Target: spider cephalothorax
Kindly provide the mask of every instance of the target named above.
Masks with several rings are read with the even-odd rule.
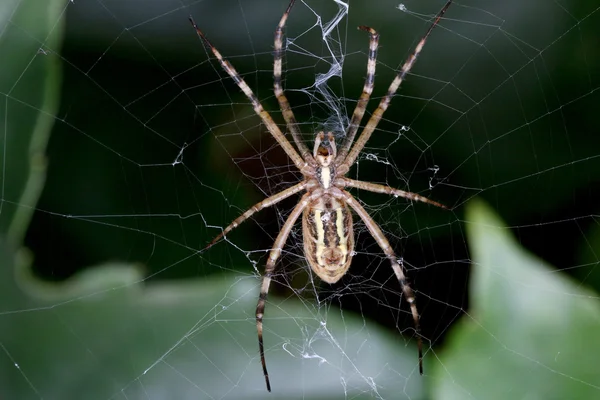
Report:
[[[346,273],[351,263],[354,246],[352,210],[358,215],[390,261],[392,269],[410,306],[417,337],[419,357],[419,370],[422,375],[422,341],[419,329],[419,317],[413,292],[406,280],[401,262],[396,256],[387,239],[378,225],[345,188],[354,188],[401,197],[445,208],[443,205],[417,194],[374,183],[355,180],[345,177],[377,126],[395,93],[421,51],[429,35],[451,4],[452,0],[447,1],[427,31],[394,79],[376,109],[372,114],[356,142],[354,140],[373,89],[379,36],[373,28],[362,26],[358,28],[370,34],[369,55],[366,80],[341,146],[338,152],[333,133],[318,132],[312,155],[301,138],[301,134],[296,120],[281,86],[283,29],[295,0],[291,0],[275,31],[274,74],[274,91],[287,127],[298,150],[291,144],[249,87],[233,67],[208,40],[192,19],[190,21],[198,34],[225,70],[250,100],[256,113],[304,177],[302,181],[256,204],[237,218],[209,243],[208,248],[255,213],[297,193],[305,192],[290,214],[278,235],[270,252],[262,280],[256,314],[259,348],[267,389],[271,390],[264,356],[263,335],[263,320],[266,298],[276,263],[293,225],[302,214],[304,253],[313,271],[326,283],[335,283]]]

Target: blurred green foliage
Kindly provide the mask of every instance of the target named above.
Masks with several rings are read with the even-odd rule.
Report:
[[[131,2],[105,9],[93,2],[8,2],[0,7],[0,127],[3,139],[0,282],[0,398],[156,398],[265,397],[264,384],[257,356],[253,311],[258,286],[246,254],[222,245],[197,258],[196,252],[233,217],[272,189],[258,180],[266,167],[287,162],[270,151],[269,135],[259,129],[241,94],[210,63],[185,18],[192,13],[225,55],[230,55],[270,110],[276,109],[270,86],[271,30],[256,30],[265,21],[277,21],[282,9],[255,6],[268,12],[228,15],[235,22],[222,29],[224,9],[243,10],[238,3],[201,2],[165,15],[179,6],[155,2],[128,14]],[[594,359],[599,326],[597,296],[556,270],[578,266],[571,271],[582,283],[599,288],[596,249],[600,248],[596,222],[600,138],[594,125],[598,99],[598,53],[592,50],[599,17],[589,3],[570,1],[568,14],[541,5],[531,14],[513,2],[487,8],[494,17],[488,22],[477,8],[453,7],[444,32],[433,38],[396,102],[372,149],[396,163],[392,169],[362,159],[359,178],[404,184],[395,171],[410,171],[410,190],[425,191],[433,166],[442,166],[431,195],[455,208],[448,213],[397,203],[377,210],[377,220],[386,222],[386,231],[404,231],[402,255],[413,265],[430,267],[409,273],[417,284],[426,338],[450,332],[446,345],[428,351],[424,379],[415,372],[416,351],[398,336],[398,315],[391,318],[392,333],[363,318],[381,319],[370,297],[358,299],[357,313],[300,301],[298,295],[271,299],[266,316],[267,359],[276,398],[340,398],[340,377],[346,397],[419,398],[523,398],[595,398],[600,382]],[[363,84],[366,38],[352,27],[368,23],[382,32],[378,81],[387,82],[412,45],[424,26],[417,18],[402,18],[388,7],[353,3],[350,15],[342,91],[351,100]],[[270,247],[280,219],[275,213],[237,233],[232,242],[242,249]],[[288,87],[304,87],[328,65],[317,63],[307,70],[298,67],[307,61],[288,51]],[[307,131],[323,122],[325,111],[294,90],[288,95]],[[308,9],[298,6],[287,30],[296,36],[313,16]],[[476,195],[487,199],[509,223],[504,223],[480,202],[464,211],[462,204]],[[508,232],[519,234],[519,241],[556,264],[554,269],[517,245]],[[257,168],[236,161],[258,153],[273,157]],[[466,262],[473,263],[468,310],[465,295]],[[374,281],[386,282],[389,270],[378,267]],[[393,133],[404,122],[412,129],[399,137]],[[447,324],[466,309],[467,313],[450,331]],[[316,38],[300,36],[299,43],[308,47]],[[361,194],[361,200],[381,204],[377,197]],[[275,189],[288,183],[288,175],[279,176]],[[213,114],[205,104],[226,104]],[[319,14],[331,12],[329,6],[314,6]],[[376,96],[385,91],[385,84],[377,84]],[[250,45],[230,38],[252,38]]]

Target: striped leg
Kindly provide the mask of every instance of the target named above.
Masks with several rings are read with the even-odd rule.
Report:
[[[404,297],[410,306],[414,325],[417,336],[418,353],[419,361],[419,371],[422,376],[423,372],[422,349],[422,339],[420,333],[420,327],[419,316],[416,304],[416,299],[413,291],[409,285],[404,274],[402,266],[398,263],[398,259],[385,236],[378,225],[369,215],[359,202],[355,200],[351,194],[342,189],[342,197],[347,203],[359,216],[364,222],[373,238],[374,238],[391,263],[392,268],[401,286]]]
[[[283,43],[282,45],[283,30],[290,12],[296,0],[291,0],[276,29],[274,43],[274,92],[279,103],[282,114],[286,122],[287,126],[300,153],[300,156],[305,160],[312,160],[312,155],[308,148],[302,140],[302,137],[296,120],[286,96],[285,95],[281,83],[282,71]]]
[[[392,98],[400,85],[413,66],[415,61],[422,50],[428,38],[432,31],[441,19],[452,2],[452,0],[448,0],[444,7],[439,11],[432,24],[417,45],[413,53],[408,58],[390,85],[386,94],[381,100],[378,107],[373,113],[366,125],[359,138],[338,171],[339,174],[345,174],[356,159],[380,121],[384,113],[387,109]]]
[[[262,366],[267,388],[270,393],[271,390],[270,383],[268,375],[264,353],[263,336],[263,318],[267,296],[275,265],[281,254],[284,245],[295,222],[308,204],[310,198],[310,194],[306,193],[292,211],[278,235],[270,252],[262,280],[261,288],[256,310],[256,320],[259,344],[259,348]]]
[[[305,161],[300,157],[292,145],[285,137],[270,115],[263,107],[256,96],[250,88],[240,76],[230,62],[224,59],[220,52],[215,48],[198,27],[191,16],[189,20],[199,36],[217,59],[223,68],[229,75],[252,103],[255,112],[262,120],[269,131],[290,158],[297,168],[302,171],[306,165]]]
[[[351,146],[365,112],[371,94],[373,90],[376,66],[376,61],[379,37],[379,34],[372,28],[365,26],[359,26],[358,29],[368,32],[370,36],[369,53],[367,68],[367,74],[363,88],[363,90],[358,100],[345,136],[344,141],[336,158],[336,163],[339,164],[345,159]]]
[[[368,191],[377,193],[381,193],[409,199],[409,200],[418,201],[436,206],[444,209],[448,208],[444,205],[428,198],[412,192],[408,192],[390,187],[389,186],[377,184],[369,182],[360,181],[347,178],[340,178],[344,186],[351,187]]]
[[[213,246],[215,243],[257,212],[263,209],[271,206],[305,189],[307,185],[307,182],[303,181],[264,200],[254,205],[249,209],[233,221],[217,236],[205,247],[205,250]]]

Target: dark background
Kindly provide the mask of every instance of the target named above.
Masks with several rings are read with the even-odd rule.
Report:
[[[299,177],[235,85],[205,51],[186,18],[191,14],[220,51],[232,62],[277,121],[282,122],[272,90],[272,35],[287,1],[227,1],[138,3],[76,1],[67,8],[66,38],[60,53],[64,75],[61,105],[48,148],[48,178],[25,242],[35,255],[36,273],[48,280],[63,280],[90,266],[112,260],[142,263],[148,274],[146,284],[169,279],[199,279],[212,274],[251,274],[262,271],[267,252],[295,199],[260,213],[208,252],[200,251],[220,230],[250,205],[294,183]],[[596,115],[600,101],[599,13],[594,2],[463,2],[453,5],[429,42],[366,149],[386,164],[362,157],[350,176],[418,192],[450,206],[450,212],[366,192],[359,195],[405,262],[418,298],[424,335],[437,345],[459,313],[468,310],[467,283],[470,260],[464,230],[463,205],[477,195],[492,205],[524,246],[585,285],[600,287],[596,242],[600,164],[600,138]],[[394,2],[353,2],[348,17],[332,35],[344,56],[343,75],[328,82],[344,113],[351,114],[365,74],[368,39],[354,27],[368,24],[382,33],[374,98],[379,98],[443,2],[410,2],[405,4],[414,14],[402,13]],[[357,224],[357,254],[349,275],[332,287],[315,282],[320,299],[355,310],[396,330],[411,327],[411,319],[386,261],[362,224]],[[312,132],[323,129],[332,113],[315,90],[297,91],[313,84],[317,74],[327,72],[332,61],[310,9],[300,2],[292,12],[286,34],[296,39],[286,54],[285,86],[307,142],[312,149]],[[313,296],[312,285],[301,252],[300,224],[290,236],[272,294]],[[307,3],[327,22],[338,9],[321,1]]]

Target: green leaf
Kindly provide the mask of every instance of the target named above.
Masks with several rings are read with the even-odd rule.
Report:
[[[46,169],[45,151],[59,102],[60,84],[60,59],[58,52],[62,37],[64,18],[58,18],[65,5],[64,0],[40,1],[28,0],[3,2],[0,9],[0,133],[4,151],[0,152],[2,174],[2,207],[0,215],[0,234],[6,235],[15,245],[21,243],[44,184]]]
[[[0,397],[15,399],[65,399],[230,398],[234,399],[265,398],[267,394],[259,358],[254,312],[259,288],[258,280],[251,276],[236,278],[153,284],[145,287],[140,271],[123,265],[114,264],[91,269],[60,285],[40,282],[25,268],[17,268],[17,284],[24,292],[4,304],[0,313],[0,339],[3,371],[0,375]],[[422,398],[422,378],[418,376],[415,347],[404,345],[404,339],[379,329],[361,318],[338,310],[292,299],[268,301],[264,325],[266,354],[274,398],[371,398],[375,391],[384,398]],[[10,277],[0,276],[5,283]]]
[[[447,345],[434,372],[434,399],[457,399],[474,398],[497,399],[590,399],[600,397],[600,371],[598,360],[600,352],[600,311],[598,296],[521,248],[504,225],[487,206],[480,202],[474,202],[467,210],[467,224],[469,243],[473,259],[470,294],[471,308],[449,335]]]

